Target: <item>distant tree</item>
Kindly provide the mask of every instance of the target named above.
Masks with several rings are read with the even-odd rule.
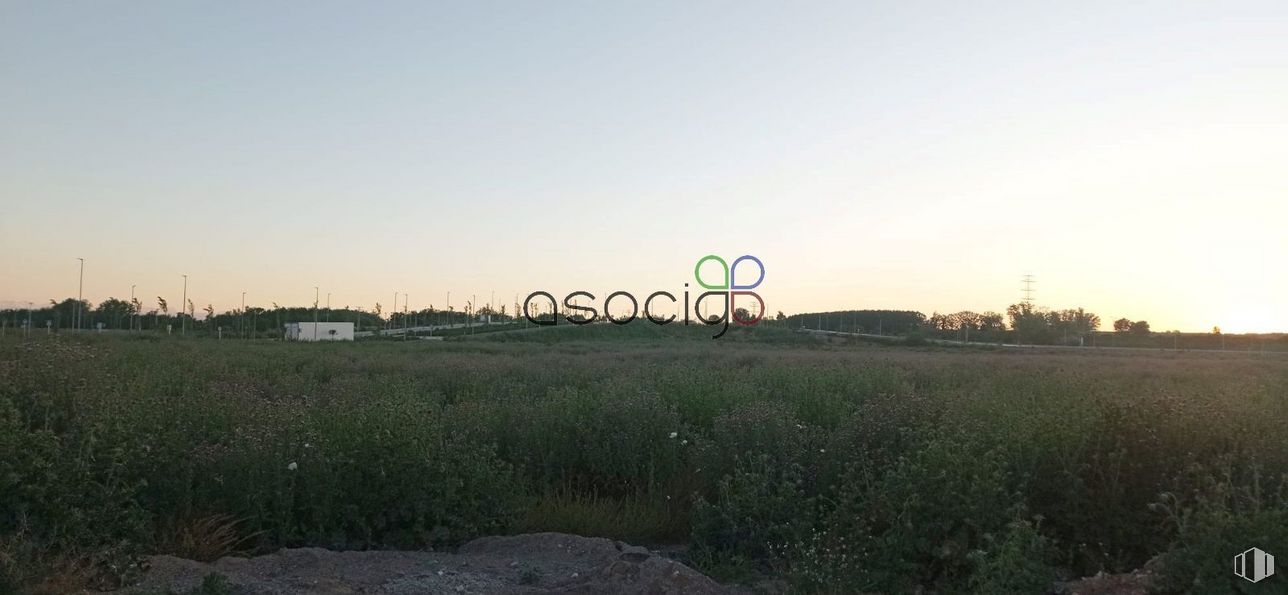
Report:
[[[735,308],[734,315],[737,320],[750,320],[751,318],[750,312],[745,308],[741,307]]]
[[[980,330],[988,332],[999,332],[1005,330],[1005,320],[1002,314],[989,311],[980,315]]]
[[[50,315],[53,321],[54,327],[61,327],[61,321],[67,321],[69,323],[74,320],[74,315],[78,307],[78,302],[72,298],[67,298],[60,302],[50,299]],[[80,301],[79,306],[82,312],[87,312],[92,310],[91,305],[88,301]]]
[[[1222,331],[1220,327],[1218,326],[1214,326],[1212,330],[1212,334],[1217,335],[1221,335]]]
[[[982,315],[969,311],[963,311],[950,315],[950,320],[954,329],[958,330],[973,331],[979,330],[981,326]]]
[[[123,328],[122,324],[130,315],[133,310],[133,306],[128,302],[114,298],[109,298],[100,304],[95,312],[103,321],[109,324],[114,328]]]
[[[846,328],[855,328],[890,335],[900,335],[930,326],[925,314],[913,311],[878,310],[851,310],[841,311],[806,313],[798,313],[786,317],[786,324],[792,328],[823,328],[827,329]]]
[[[1113,323],[1113,330],[1120,333],[1129,332],[1132,327],[1132,321],[1125,318],[1120,318]]]
[[[1139,321],[1131,322],[1129,329],[1131,333],[1135,334],[1148,335],[1150,332],[1150,324],[1146,321],[1143,320]]]
[[[1034,308],[1030,303],[1021,303],[1008,306],[1007,313],[1012,330],[1015,331],[1018,340],[1029,343],[1050,343],[1052,336],[1052,330],[1049,318],[1045,310]]]
[[[164,315],[168,316],[168,303],[163,297],[157,296],[158,303],[158,307],[160,311],[160,315]],[[160,328],[159,317],[154,310],[154,328],[158,329]]]
[[[787,318],[783,311],[779,310],[775,317],[775,321],[780,322],[786,322]]]
[[[1083,308],[1062,310],[1049,313],[1048,318],[1052,329],[1057,336],[1062,337],[1065,342],[1069,342],[1070,338],[1077,338],[1080,344],[1083,337],[1099,328],[1101,319],[1093,313],[1086,312]]]

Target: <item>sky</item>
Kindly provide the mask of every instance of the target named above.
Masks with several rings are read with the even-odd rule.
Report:
[[[85,298],[95,302],[136,292],[148,310],[158,295],[178,304],[185,274],[196,308],[233,309],[240,305],[311,304],[316,291],[335,307],[388,308],[397,291],[413,308],[461,308],[470,297],[509,305],[529,292],[681,292],[702,255],[756,255],[766,266],[760,293],[769,311],[799,312],[867,308],[1000,311],[1021,299],[1021,275],[1035,275],[1035,303],[1050,308],[1084,307],[1105,319],[1147,319],[1155,330],[1288,331],[1288,2],[1262,2],[456,2],[5,2],[0,2],[0,299],[1,307],[75,296],[83,257]]]

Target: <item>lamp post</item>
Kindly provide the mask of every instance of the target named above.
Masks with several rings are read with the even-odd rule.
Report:
[[[78,295],[74,318],[74,324],[76,331],[81,328],[83,312],[82,314],[83,292],[83,280],[84,258],[76,258],[80,263],[79,268]]]
[[[241,333],[243,338],[245,338],[244,320],[245,310],[245,301],[246,291],[243,291],[241,295],[241,305],[239,325]]]
[[[328,311],[328,314],[327,321],[330,322],[331,308],[330,302],[331,298],[331,294],[332,293],[328,292],[328,296],[326,302],[326,307]]]
[[[181,303],[181,311],[180,315],[181,321],[181,335],[186,334],[186,317],[183,315],[187,307],[186,291],[187,285],[188,277],[186,274],[182,275],[184,280],[183,291],[183,299]]]
[[[394,315],[397,310],[397,298],[398,292],[395,290],[392,305],[390,311],[388,327],[391,332],[394,328]]]
[[[313,339],[316,343],[317,338],[318,316],[318,309],[319,301],[320,297],[319,288],[315,286],[314,320],[313,335]]]
[[[135,297],[135,291],[136,285],[131,285],[131,309],[130,326],[130,330],[133,331],[134,329],[134,322],[136,314]]]

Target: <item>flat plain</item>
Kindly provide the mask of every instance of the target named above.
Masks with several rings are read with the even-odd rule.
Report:
[[[695,567],[726,582],[776,580],[802,592],[1041,592],[1055,580],[1138,569],[1152,560],[1162,589],[1222,592],[1230,588],[1229,558],[1250,546],[1288,552],[1288,358],[1281,354],[1013,350],[875,345],[811,337],[772,327],[734,333],[712,342],[707,329],[596,325],[438,341],[373,341],[321,344],[176,338],[139,334],[38,337],[0,341],[0,590],[58,590],[77,584],[110,587],[136,579],[142,554],[166,553],[199,560],[306,545],[333,549],[448,548],[483,535],[557,531],[671,548]]]

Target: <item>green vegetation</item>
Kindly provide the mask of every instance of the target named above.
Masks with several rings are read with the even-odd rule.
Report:
[[[1058,578],[1137,568],[1160,553],[1168,587],[1211,593],[1230,590],[1229,559],[1246,547],[1288,552],[1288,359],[1276,354],[1017,352],[825,343],[780,328],[734,329],[720,341],[709,340],[711,327],[662,327],[638,323],[492,333],[465,340],[316,344],[178,339],[155,334],[9,337],[0,343],[0,591],[66,592],[77,581],[105,587],[135,577],[141,553],[167,552],[200,559],[300,545],[348,548],[448,546],[487,533],[554,530],[656,543],[686,542],[697,567],[727,580],[776,575],[802,591],[910,592],[919,586],[945,592],[1034,593]]]
[[[60,302],[51,300],[46,304],[33,304],[31,309],[20,308],[0,309],[0,328],[9,333],[21,331],[29,326],[34,335],[77,329],[132,330],[162,334],[180,334],[181,328],[195,336],[254,337],[281,337],[284,324],[291,322],[311,322],[315,319],[324,322],[353,322],[358,331],[422,326],[478,324],[478,316],[490,316],[494,322],[512,321],[504,305],[494,312],[485,306],[478,309],[475,317],[468,312],[430,308],[414,311],[388,313],[386,307],[379,303],[368,309],[360,307],[331,308],[319,305],[315,307],[281,306],[275,303],[269,308],[252,306],[216,314],[212,305],[201,306],[190,301],[181,308],[173,306],[162,296],[149,300],[136,297],[133,301],[109,298],[96,306],[89,302],[68,298]]]
[[[964,311],[948,314],[935,313],[928,317],[918,312],[878,310],[840,311],[796,314],[783,319],[789,328],[904,337],[921,345],[928,339],[977,343],[1103,347],[1152,349],[1231,351],[1288,351],[1288,333],[1223,334],[1218,326],[1209,333],[1153,332],[1148,322],[1120,319],[1112,323],[1113,332],[1097,330],[1103,325],[1100,317],[1081,308],[1052,310],[1021,303],[1009,306],[1005,315],[994,312],[979,313]]]

